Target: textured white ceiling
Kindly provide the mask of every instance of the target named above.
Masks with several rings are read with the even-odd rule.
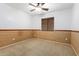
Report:
[[[5,3],[8,5],[14,8],[16,8],[20,10],[27,12],[25,13],[34,14],[41,14],[39,13],[44,14],[50,12],[58,10],[61,10],[70,8],[74,5],[71,3],[46,3],[43,7],[49,8],[49,11],[48,12],[46,11],[36,12],[38,11],[30,12],[31,9],[33,9],[33,7],[28,5],[28,3]]]

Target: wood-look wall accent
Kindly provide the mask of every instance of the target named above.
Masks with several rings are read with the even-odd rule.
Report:
[[[75,50],[78,56],[79,54],[79,30],[78,32],[76,31],[72,32],[71,33],[71,44]]]
[[[65,31],[67,32],[63,31],[33,31],[33,37],[36,38],[46,39],[49,40],[56,41],[64,43],[70,43],[71,33],[68,31],[69,32]],[[67,37],[67,41],[66,39]]]
[[[30,38],[32,38],[32,33],[31,35],[32,31],[17,31],[19,30],[15,31],[16,30],[12,31],[8,30],[10,31],[0,31],[0,48],[2,46],[9,45],[9,44],[17,42],[23,40]],[[15,39],[15,40],[14,41],[14,39]]]
[[[0,47],[3,46],[11,44],[16,42],[30,38],[40,38],[49,40],[61,42],[66,43],[70,43],[70,32],[68,31],[57,31],[59,30],[55,31],[43,31],[36,29],[31,30],[33,29],[6,29],[8,30],[4,29],[1,29],[0,32]],[[65,40],[66,37],[68,40]],[[14,39],[16,40],[13,40]]]

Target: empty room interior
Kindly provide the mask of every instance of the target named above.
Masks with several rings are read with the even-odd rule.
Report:
[[[0,56],[79,56],[79,3],[0,3]]]

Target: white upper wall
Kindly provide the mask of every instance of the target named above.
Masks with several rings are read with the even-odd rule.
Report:
[[[71,28],[72,14],[72,8],[68,8],[70,9],[66,9],[53,12],[45,14],[46,15],[37,15],[36,17],[36,15],[32,17],[33,26],[32,27],[36,29],[41,29],[41,19],[43,18],[54,17],[54,29],[57,30],[70,30]]]
[[[72,30],[78,30],[79,32],[79,3],[75,3],[73,9],[73,17],[72,26]]]
[[[41,20],[42,18],[53,17],[55,18],[54,21],[55,19],[54,23],[55,21],[54,25],[54,29],[57,30],[71,30],[69,29],[75,30],[79,30],[79,19],[78,21],[79,17],[79,4],[78,3],[74,4],[74,6],[75,7],[61,10],[58,10],[54,12],[48,13],[44,15],[30,15],[18,9],[14,8],[11,7],[7,5],[2,3],[2,5],[0,2],[0,28],[4,29],[5,28],[21,28],[25,29],[23,28],[28,29],[41,29]]]
[[[69,29],[74,30],[78,30],[79,32],[79,3],[75,3],[72,8],[66,9],[65,10],[61,10],[49,13],[45,15],[40,17],[41,16],[35,16],[33,21],[34,23],[33,27],[36,28],[42,29],[41,28],[41,22],[40,24],[41,18],[54,17],[55,19],[54,27],[56,27],[53,29],[58,30],[71,30]],[[39,19],[39,21],[34,21],[37,20],[38,17]],[[36,18],[36,19],[35,20],[35,18]],[[40,25],[40,26],[39,27],[39,25]]]
[[[57,30],[70,30],[71,28],[72,16],[72,8],[63,10],[60,11],[56,11],[54,14],[54,19],[55,17],[54,22],[54,29]]]
[[[41,29],[41,21],[42,15],[31,15],[31,28],[34,29]]]
[[[26,29],[30,28],[30,16],[24,12],[11,7],[7,5],[2,3],[2,5],[0,2],[0,28],[4,29],[5,28],[26,28]]]

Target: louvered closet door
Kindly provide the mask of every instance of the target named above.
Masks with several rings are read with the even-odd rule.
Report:
[[[47,21],[47,30],[50,31],[54,30],[54,18],[48,18]]]
[[[42,30],[45,31],[50,31],[54,30],[54,18],[53,17],[51,18],[46,18],[42,19]]]
[[[47,19],[42,19],[42,29],[43,31],[47,31]]]

